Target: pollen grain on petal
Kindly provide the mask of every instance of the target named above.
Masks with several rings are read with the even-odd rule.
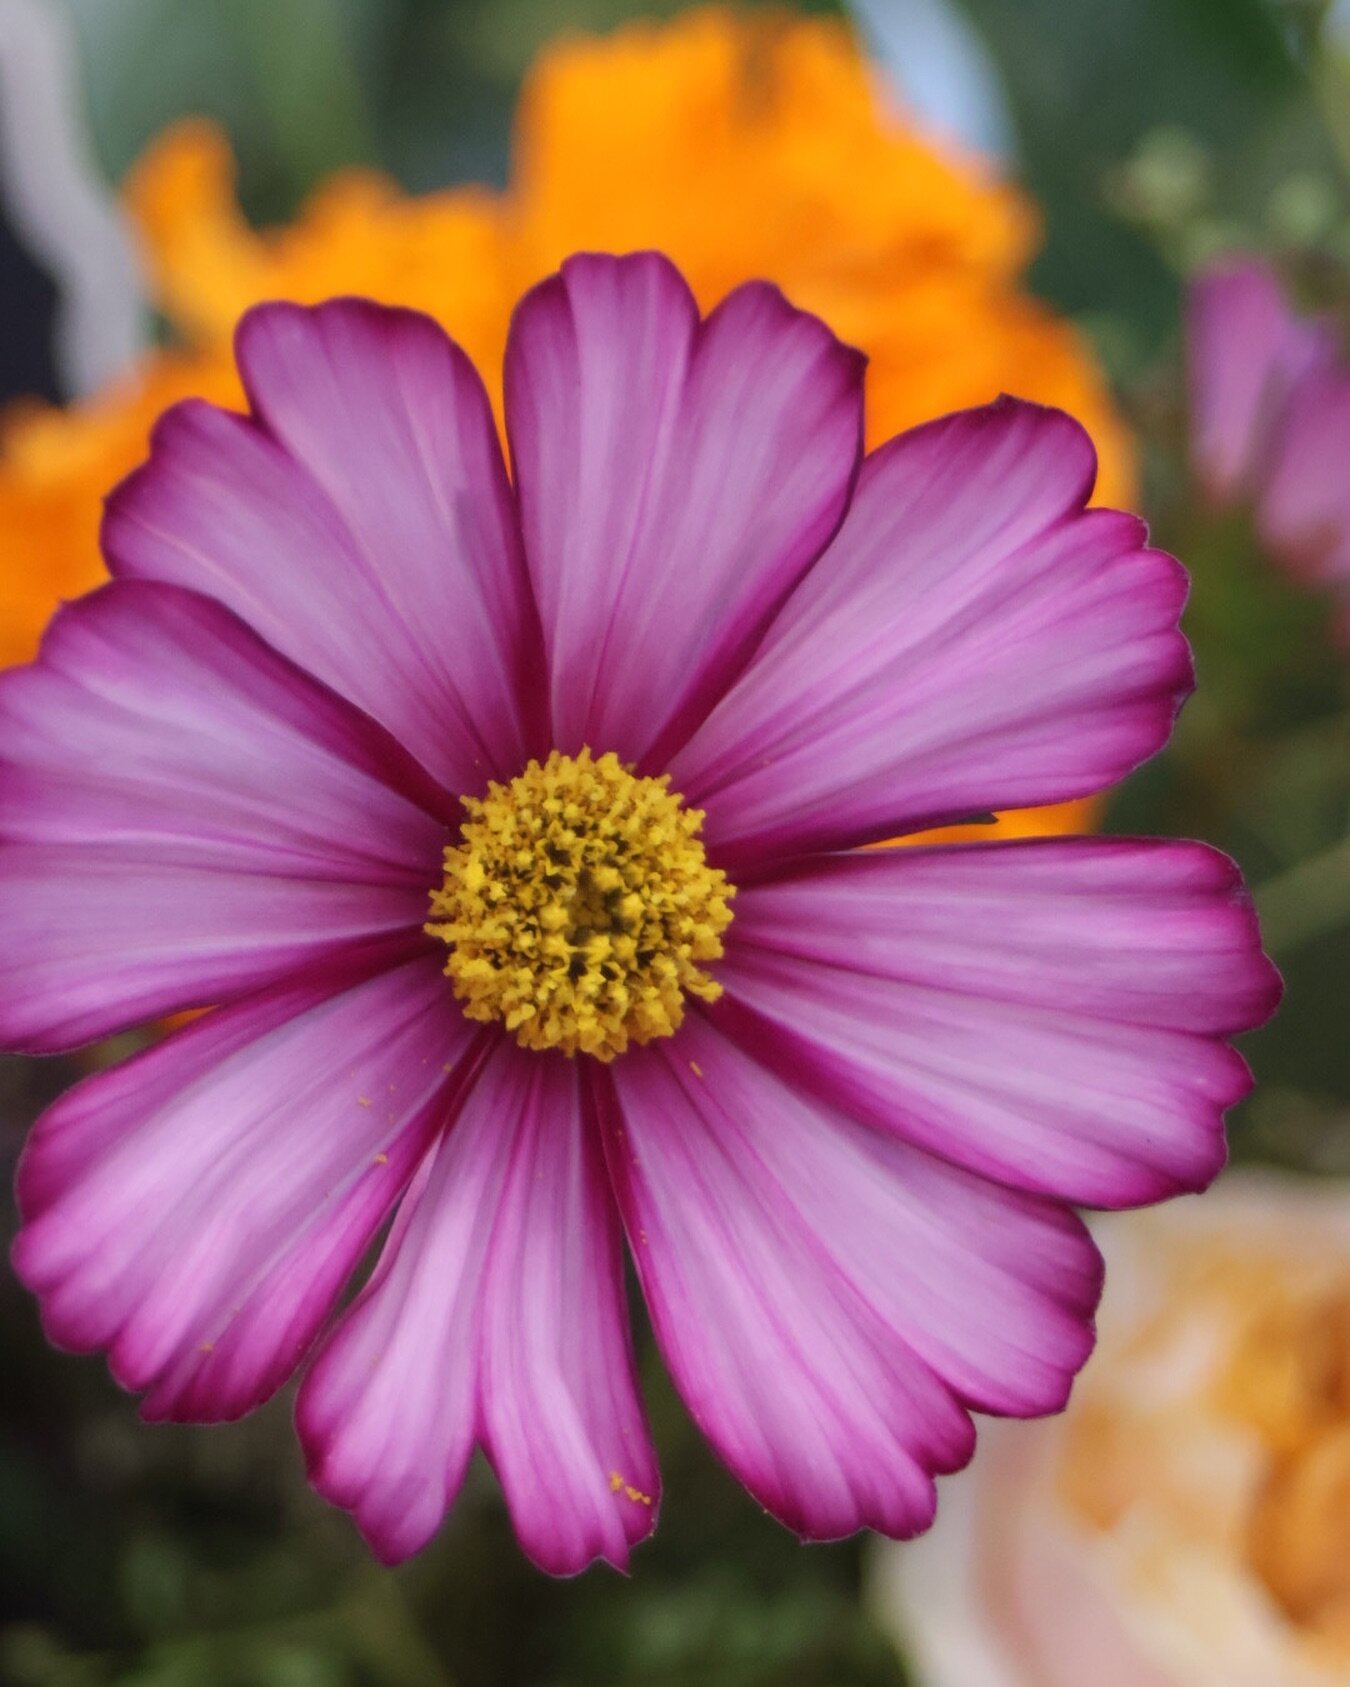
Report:
[[[653,1497],[632,1485],[617,1471],[611,1471],[609,1478],[610,1491],[615,1494],[623,1493],[631,1502],[649,1507],[655,1503]]]

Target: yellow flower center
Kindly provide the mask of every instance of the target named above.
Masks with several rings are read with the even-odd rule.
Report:
[[[629,1045],[672,1034],[682,1022],[686,993],[711,1002],[722,989],[698,964],[720,958],[734,890],[723,872],[709,865],[699,836],[704,816],[668,789],[669,779],[638,778],[610,752],[596,758],[585,748],[576,758],[553,752],[543,764],[533,761],[508,784],[491,783],[483,799],[465,798],[461,841],[445,851],[443,884],[432,895],[429,931],[450,948],[445,970],[470,1019],[503,1022],[524,1048],[583,1052],[609,1062]]]

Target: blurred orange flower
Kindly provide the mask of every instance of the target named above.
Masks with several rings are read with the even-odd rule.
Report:
[[[607,39],[562,39],[543,52],[526,80],[518,113],[512,183],[503,194],[466,186],[412,199],[371,171],[345,171],[328,180],[288,227],[257,232],[242,217],[234,192],[234,159],[221,132],[201,120],[173,127],[142,157],[126,184],[126,201],[141,238],[152,295],[178,337],[175,349],[150,354],[127,382],[67,411],[26,408],[9,418],[0,468],[0,542],[7,552],[0,590],[0,663],[27,658],[56,598],[89,588],[102,576],[96,541],[102,494],[144,455],[149,422],[169,402],[192,393],[239,404],[228,341],[240,313],[258,299],[281,296],[307,302],[347,292],[412,306],[436,316],[485,373],[499,369],[512,300],[574,249],[664,248],[683,270],[706,308],[743,279],[766,276],[869,355],[868,400],[871,439],[1007,391],[1064,407],[1082,419],[1100,448],[1102,501],[1128,505],[1133,491],[1133,452],[1088,349],[1073,329],[1024,292],[1021,276],[1039,238],[1034,207],[981,163],[937,149],[884,104],[850,34],[837,22],[710,9],[687,12],[668,25],[633,24]],[[1058,830],[1083,823],[1082,805],[1050,821]]]

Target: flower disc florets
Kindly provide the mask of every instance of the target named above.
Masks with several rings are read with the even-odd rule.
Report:
[[[583,1052],[609,1062],[628,1046],[673,1033],[682,1023],[685,993],[713,1001],[722,989],[698,964],[720,958],[734,890],[723,872],[708,865],[699,835],[704,817],[668,790],[668,778],[638,778],[611,752],[596,758],[586,748],[575,758],[554,752],[504,785],[493,781],[482,799],[467,798],[460,843],[445,850],[443,886],[432,893],[429,932],[448,944],[447,974],[470,1019],[503,1022],[525,1048]]]

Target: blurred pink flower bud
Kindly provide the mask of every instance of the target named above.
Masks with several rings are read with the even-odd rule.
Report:
[[[1299,318],[1278,278],[1264,262],[1251,258],[1209,270],[1193,283],[1188,306],[1188,350],[1192,463],[1199,482],[1215,504],[1250,503],[1261,540],[1281,563],[1311,584],[1339,583],[1350,601],[1350,366],[1341,355],[1331,322]]]

